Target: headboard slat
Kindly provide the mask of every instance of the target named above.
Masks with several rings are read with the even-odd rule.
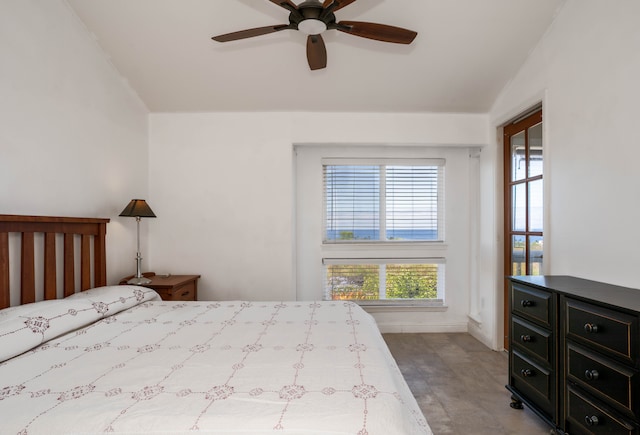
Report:
[[[56,253],[56,246],[55,233],[45,233],[45,243],[44,248],[45,252],[44,257],[44,297],[46,300],[57,299],[57,292],[56,290],[57,286]]]
[[[44,294],[44,299],[52,299],[58,297],[57,280],[57,265],[62,262],[63,274],[64,296],[68,296],[79,290],[85,290],[92,286],[106,285],[106,225],[110,219],[92,218],[0,215],[0,309],[11,306],[11,283],[10,276],[11,268],[9,263],[12,256],[9,247],[9,233],[17,233],[21,235],[21,241],[19,257],[21,261],[20,270],[20,304],[36,301],[38,294]],[[74,235],[81,235],[80,268],[81,276],[80,288],[76,290],[75,279]],[[34,233],[44,233],[44,252],[36,257],[44,259],[44,270],[35,270],[36,247]],[[63,260],[57,260],[56,238],[58,234],[64,234]],[[43,276],[44,290],[39,293],[36,288],[36,275]],[[93,256],[93,277],[91,268]],[[90,248],[93,239],[93,249]]]
[[[63,265],[64,293],[65,297],[75,293],[75,270],[74,247],[73,234],[65,234],[64,237],[64,267]]]
[[[9,256],[8,233],[4,232],[0,232],[0,308],[7,307],[10,305],[10,292],[9,269]]]
[[[94,239],[94,283],[96,287],[100,286],[104,286],[107,284],[106,265],[106,224],[100,226],[98,235]]]
[[[86,235],[82,235],[81,240],[81,290],[83,291],[89,289],[91,286],[91,276],[90,272],[91,268],[90,257],[90,238]]]
[[[34,240],[34,232],[22,232],[21,259],[21,304],[31,303],[36,301],[35,281]]]

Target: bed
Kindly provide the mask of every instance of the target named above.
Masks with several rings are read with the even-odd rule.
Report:
[[[430,429],[379,332],[373,319],[355,303],[340,301],[212,301],[178,302],[162,301],[153,290],[131,285],[106,286],[105,241],[107,220],[89,220],[65,226],[63,221],[45,222],[49,218],[0,216],[0,300],[4,305],[0,317],[0,433],[25,435],[114,433],[123,434],[250,434],[273,433],[298,434],[431,434]],[[11,304],[8,260],[18,256],[9,252],[8,233],[19,233],[21,268],[20,303]],[[42,238],[55,246],[55,240],[67,240],[64,250],[49,246],[45,251],[66,251],[66,260],[50,260],[41,275],[55,275],[35,279],[39,244],[32,241]],[[53,271],[61,269],[78,276],[66,262],[78,263],[73,254],[79,244],[88,277],[76,279],[58,277]],[[33,287],[38,282],[50,282],[47,292]],[[62,231],[64,235],[47,236]]]

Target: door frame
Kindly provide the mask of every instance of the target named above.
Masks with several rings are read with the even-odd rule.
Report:
[[[503,162],[503,235],[504,236],[503,257],[503,342],[504,349],[509,349],[509,314],[510,310],[509,303],[510,299],[509,294],[509,282],[507,278],[512,272],[512,263],[511,259],[512,245],[511,229],[512,221],[511,186],[511,176],[512,172],[511,163],[511,145],[510,138],[520,132],[539,123],[543,123],[543,154],[545,148],[543,114],[543,108],[540,106],[536,106],[522,115],[507,123],[502,126]],[[525,264],[529,265],[529,248],[526,252]],[[526,219],[528,220],[529,214],[527,200],[527,206]],[[525,140],[528,145],[528,135],[525,134]],[[540,178],[544,179],[544,171]],[[529,231],[526,231],[526,235],[529,236]]]

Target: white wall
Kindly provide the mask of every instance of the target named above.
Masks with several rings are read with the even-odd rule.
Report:
[[[569,0],[559,14],[551,28],[517,75],[500,95],[490,113],[492,131],[528,106],[543,100],[545,156],[546,211],[545,234],[545,264],[547,273],[570,275],[639,288],[637,266],[640,262],[640,237],[635,229],[640,219],[640,175],[637,164],[640,160],[640,146],[636,128],[640,115],[640,3],[636,0]],[[483,329],[475,332],[496,347],[501,346],[502,324],[502,269],[499,260],[502,243],[499,232],[499,187],[500,153],[496,138],[483,154],[482,203],[485,207],[482,222],[481,258],[488,259],[480,285],[480,298],[486,299]]]
[[[122,275],[135,272],[135,220],[116,217],[132,197],[147,195],[147,109],[127,86],[65,2],[60,0],[1,0],[0,8],[0,214],[52,215],[112,218],[107,234],[108,282],[117,281]]]
[[[293,144],[383,144],[400,145],[481,146],[488,143],[487,115],[412,114],[273,113],[208,113],[204,114],[151,114],[150,119],[150,201],[159,219],[148,220],[150,229],[150,260],[156,272],[202,274],[198,292],[201,299],[236,299],[262,300],[295,299],[294,169]],[[450,301],[457,306],[451,312],[468,312],[468,297]],[[425,325],[430,319],[420,312],[420,318],[410,320]],[[468,295],[466,287],[461,294]]]
[[[150,119],[150,203],[159,218],[148,221],[150,230],[150,263],[157,273],[188,274],[202,274],[199,284],[199,299],[290,300],[296,298],[292,286],[292,154],[289,116],[282,114],[151,114]]]

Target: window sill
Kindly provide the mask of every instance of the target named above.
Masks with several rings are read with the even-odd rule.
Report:
[[[396,241],[384,242],[374,241],[364,242],[360,241],[347,243],[341,242],[323,242],[322,249],[327,252],[334,251],[342,251],[346,250],[361,251],[369,251],[372,249],[383,250],[395,250],[404,249],[409,250],[413,249],[420,250],[427,249],[435,251],[448,251],[448,245],[443,242],[429,242],[415,241],[411,242],[407,241]]]

